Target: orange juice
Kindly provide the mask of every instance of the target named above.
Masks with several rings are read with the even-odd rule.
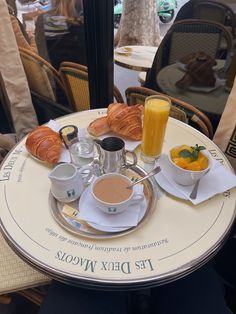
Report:
[[[165,132],[171,104],[170,100],[166,97],[158,96],[151,96],[146,99],[145,103],[144,116],[143,135],[141,148],[142,150],[142,157],[145,162],[154,162],[155,158],[157,158],[161,153]]]

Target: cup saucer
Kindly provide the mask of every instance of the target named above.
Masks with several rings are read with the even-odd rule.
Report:
[[[123,215],[124,218],[127,218],[129,214],[129,209],[134,206],[138,206],[136,205],[131,205],[130,207],[120,214],[115,215],[111,215],[103,213],[96,207],[96,204],[91,195],[91,188],[90,186],[85,189],[80,198],[79,203],[79,207],[80,213],[87,212],[91,210],[93,210],[95,214],[108,215],[110,220],[111,218],[114,221],[118,215]],[[136,226],[123,226],[123,227],[103,225],[95,223],[90,221],[86,221],[88,225],[99,231],[114,233],[124,231],[134,227]],[[144,199],[139,205],[138,218],[138,224],[143,218],[145,214],[147,207],[147,202],[145,198]]]
[[[156,162],[156,166],[160,166],[162,170],[157,174],[155,175],[155,179],[161,188],[170,194],[178,198],[185,200],[189,199],[188,198],[174,187],[168,180],[164,174],[166,171],[169,171],[170,167],[168,156],[163,154],[160,157]]]

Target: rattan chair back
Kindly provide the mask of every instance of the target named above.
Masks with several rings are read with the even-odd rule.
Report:
[[[190,20],[182,20],[177,22],[172,25],[159,46],[151,68],[147,74],[144,86],[156,90],[160,90],[156,82],[156,77],[161,68],[179,61],[182,57],[194,52],[202,51],[214,59],[225,59],[225,65],[222,72],[226,72],[230,63],[230,59],[232,50],[232,36],[222,24],[213,21],[192,19]],[[224,50],[221,45],[224,41]]]
[[[66,89],[67,96],[72,107],[74,111],[81,111],[90,109],[90,97],[89,93],[88,72],[87,67],[76,63],[66,61],[61,63],[59,71],[61,77],[63,82]],[[117,102],[124,103],[123,98],[121,94],[116,86],[114,86],[114,97]]]
[[[57,70],[53,67],[45,60],[35,53],[27,49],[23,48],[19,48],[21,58],[28,82],[30,90],[49,99],[53,101],[57,101],[57,93],[60,88],[61,93],[65,95],[65,89],[59,74]]]
[[[194,127],[200,131],[208,137],[211,138],[213,137],[213,128],[211,123],[207,116],[202,112],[193,106],[176,98],[158,92],[144,87],[128,87],[125,92],[126,98],[129,105],[139,104],[143,104],[146,98],[146,97],[154,95],[162,95],[167,97],[171,100],[172,104],[170,115],[172,117],[190,125]]]
[[[127,89],[126,90],[126,97],[128,105],[143,104],[145,103],[145,99],[149,96],[156,95],[160,95],[160,93],[156,92],[155,91],[140,87],[131,87]],[[173,106],[171,106],[170,112],[170,116],[181,121],[185,123],[187,123],[187,117],[185,113],[185,112],[178,108]]]
[[[201,1],[196,3],[194,6],[193,13],[193,18],[200,19],[206,19],[214,21],[222,24],[228,29],[229,29],[232,34],[234,38],[236,34],[235,29],[236,22],[234,13],[230,7],[226,4],[214,1]]]

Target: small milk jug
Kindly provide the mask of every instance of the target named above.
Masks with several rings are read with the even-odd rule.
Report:
[[[51,181],[51,191],[53,195],[57,200],[62,202],[67,203],[71,202],[75,200],[80,196],[89,180],[93,174],[92,169],[88,166],[88,172],[86,177],[82,176],[82,171],[84,171],[84,168],[78,169],[72,164],[63,163],[58,165],[50,172],[48,177]]]

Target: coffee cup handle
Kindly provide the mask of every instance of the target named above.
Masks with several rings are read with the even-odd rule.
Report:
[[[93,171],[93,167],[89,166],[85,166],[81,167],[78,171],[80,172],[83,182],[85,185],[89,183],[89,180],[93,177],[94,173]]]
[[[137,158],[136,153],[131,151],[125,150],[125,165],[126,167],[130,167],[136,165],[137,163]],[[127,161],[126,157],[129,153],[131,156],[132,154],[133,162],[128,164]]]

